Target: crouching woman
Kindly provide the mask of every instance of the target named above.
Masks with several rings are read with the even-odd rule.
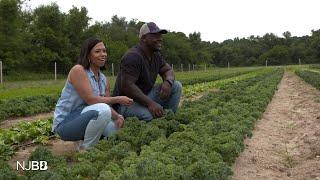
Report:
[[[107,52],[104,44],[99,38],[89,38],[83,43],[77,65],[73,66],[69,73],[67,80],[55,108],[52,130],[60,136],[62,140],[69,141],[76,141],[83,140],[83,144],[79,147],[82,149],[88,149],[97,143],[102,135],[109,136],[124,125],[124,118],[110,107],[111,104],[119,103],[123,105],[130,106],[133,102],[133,100],[125,96],[110,97],[110,85],[107,79],[99,69],[105,65],[107,58]]]

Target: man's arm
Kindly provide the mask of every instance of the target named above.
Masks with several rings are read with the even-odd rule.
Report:
[[[127,96],[131,98],[135,101],[148,108],[151,113],[154,117],[161,117],[164,115],[164,111],[162,107],[147,96],[142,92],[138,86],[136,86],[135,82],[137,81],[136,77],[134,77],[124,73],[123,75],[122,73],[121,87],[121,91],[125,93],[126,95]]]
[[[142,105],[148,107],[148,105],[152,103],[152,100],[142,92],[140,88],[135,84],[137,80],[137,78],[125,73],[123,73],[121,77],[121,86],[120,84],[121,90],[119,91],[121,91],[127,96],[133,99]]]
[[[164,63],[166,64],[162,67],[161,68],[159,72],[160,76],[162,77],[163,81],[164,82],[168,80],[168,81],[172,81],[172,83],[175,79],[174,72],[168,63]]]
[[[169,98],[171,93],[171,89],[173,85],[174,81],[175,78],[174,73],[171,67],[166,63],[165,64],[160,70],[159,73],[163,80],[163,82],[161,86],[160,93],[159,92],[160,99],[161,99],[165,100]]]

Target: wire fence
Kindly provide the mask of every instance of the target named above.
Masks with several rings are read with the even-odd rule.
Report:
[[[54,80],[66,78],[71,68],[70,66],[61,63],[55,62],[50,63],[49,66],[49,70],[44,73],[45,72],[35,72],[24,70],[26,71],[20,71],[8,73],[9,72],[4,72],[3,69],[5,69],[5,65],[1,60],[0,62],[0,84],[10,81],[10,82],[14,81],[33,80]],[[214,66],[211,65],[203,64],[204,65],[188,64],[171,64],[172,69],[176,72],[183,72],[202,71],[206,71]],[[120,65],[112,63],[113,64],[108,64],[104,67],[102,69],[103,73],[107,75],[108,76],[117,76],[118,73],[120,69]]]

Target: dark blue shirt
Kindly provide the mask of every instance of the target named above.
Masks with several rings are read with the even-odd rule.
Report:
[[[160,53],[161,52],[155,52],[150,59],[146,56],[141,47],[142,46],[138,44],[138,45],[128,50],[128,52],[122,57],[120,66],[120,70],[117,77],[113,93],[113,96],[121,96],[126,95],[121,90],[121,82],[123,74],[127,74],[136,78],[137,80],[135,83],[146,96],[150,92],[154,85],[161,68],[165,65],[165,61]]]

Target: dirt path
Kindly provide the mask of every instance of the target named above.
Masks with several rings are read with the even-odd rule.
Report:
[[[292,179],[313,179],[320,180],[320,92],[308,84],[292,73],[286,73],[279,85],[279,88],[265,112],[262,118],[257,122],[253,134],[253,138],[245,140],[245,151],[240,154],[233,167],[234,174],[231,179],[236,180],[279,179],[279,180]]]

